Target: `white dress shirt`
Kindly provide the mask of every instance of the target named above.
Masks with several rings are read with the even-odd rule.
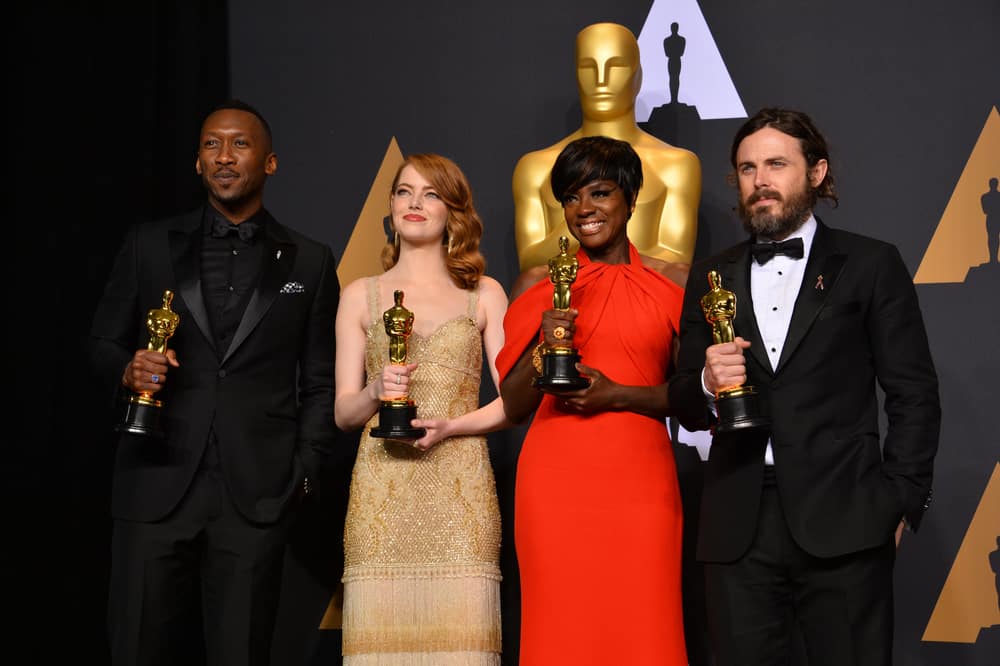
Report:
[[[750,269],[750,288],[754,311],[760,334],[773,371],[777,366],[788,330],[793,310],[802,282],[817,224],[814,216],[810,215],[800,228],[789,235],[788,239],[801,238],[803,243],[803,258],[795,259],[779,254],[762,266],[752,259]],[[774,465],[774,458],[770,440],[765,451],[765,464]],[[767,242],[767,238],[758,238],[756,242]]]

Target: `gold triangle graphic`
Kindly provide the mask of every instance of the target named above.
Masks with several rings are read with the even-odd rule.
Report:
[[[395,173],[404,159],[395,138],[392,137],[378,172],[375,177],[362,210],[340,260],[337,269],[338,279],[342,288],[359,278],[383,273],[380,257],[381,248],[387,242],[382,220],[388,213],[389,192]]]
[[[339,583],[330,601],[319,626],[319,630],[338,630],[342,628],[343,585]]]
[[[957,554],[924,633],[922,641],[976,643],[980,630],[1000,625],[1000,604],[997,581],[1000,571],[993,572],[991,565],[1000,555],[994,554],[1000,547],[1000,463],[994,469]]]
[[[914,283],[957,283],[964,282],[969,269],[989,262],[985,218],[980,197],[989,190],[989,179],[1000,177],[1000,113],[993,107],[955,188],[914,277]]]

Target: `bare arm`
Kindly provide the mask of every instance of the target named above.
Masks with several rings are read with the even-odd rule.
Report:
[[[615,383],[597,370],[578,363],[577,367],[581,374],[592,380],[589,387],[569,393],[560,394],[564,407],[581,412],[628,411],[658,419],[663,419],[670,414],[667,382],[653,386],[634,386]]]
[[[508,374],[500,386],[500,392],[505,412],[508,418],[512,423],[519,424],[525,422],[537,408],[544,394],[531,386],[531,379],[537,375],[533,366],[531,356],[535,344],[531,344],[525,350],[515,365]]]

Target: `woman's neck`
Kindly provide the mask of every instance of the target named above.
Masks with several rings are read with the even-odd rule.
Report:
[[[443,246],[435,244],[415,246],[403,246],[400,251],[399,258],[392,270],[403,276],[418,278],[422,280],[435,281],[440,278],[450,279],[450,275],[445,264],[444,258],[446,250]]]
[[[630,250],[628,241],[625,238],[624,242],[617,243],[592,250],[584,248],[584,252],[592,263],[618,264],[630,264]]]

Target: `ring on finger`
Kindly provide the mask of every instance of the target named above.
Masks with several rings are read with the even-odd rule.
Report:
[[[159,384],[159,375],[155,374],[151,374],[151,382],[155,384]]]
[[[553,335],[555,338],[560,340],[566,337],[566,328],[560,325],[553,329]]]
[[[396,375],[395,383],[398,385],[401,383],[401,376],[398,372]]]

